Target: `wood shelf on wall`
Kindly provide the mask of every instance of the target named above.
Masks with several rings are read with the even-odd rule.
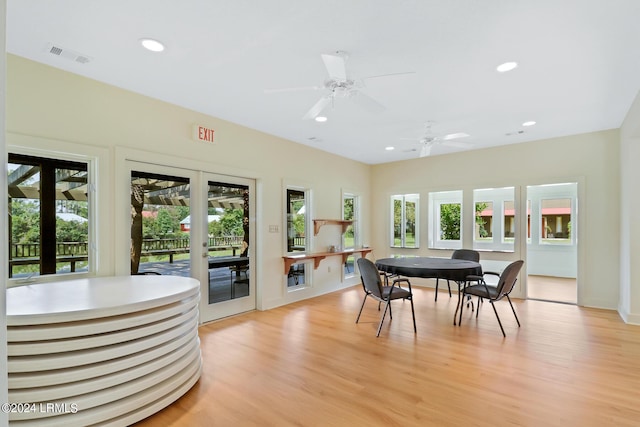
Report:
[[[330,252],[326,252],[307,254],[293,255],[283,256],[284,262],[284,274],[288,274],[292,265],[301,261],[312,259],[314,260],[314,269],[318,268],[320,261],[329,256],[342,256],[342,264],[346,263],[348,257],[355,253],[359,253],[363,256],[365,256],[373,250],[370,248],[362,248],[360,249],[350,249],[342,251]]]
[[[353,224],[353,220],[347,220],[327,219],[313,219],[314,229],[314,235],[318,234],[320,229],[323,225],[330,224],[336,224],[342,226],[342,233],[345,233],[349,225]]]

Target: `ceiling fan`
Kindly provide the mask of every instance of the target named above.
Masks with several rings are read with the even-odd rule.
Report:
[[[421,145],[419,152],[419,157],[426,157],[431,155],[432,148],[436,145],[440,144],[463,148],[469,148],[472,144],[462,141],[455,141],[456,139],[468,137],[469,134],[462,132],[448,134],[440,136],[434,135],[431,130],[432,122],[426,122],[424,135],[417,140]],[[407,152],[418,151],[417,147],[412,149],[404,150]],[[404,140],[415,140],[414,138],[400,138]]]
[[[365,77],[360,80],[356,80],[349,75],[346,68],[346,63],[349,55],[343,51],[338,51],[333,54],[322,54],[321,56],[329,77],[321,86],[313,86],[293,88],[275,89],[267,89],[264,93],[269,93],[304,90],[325,90],[329,92],[322,96],[306,113],[302,118],[306,120],[316,118],[329,104],[333,105],[336,98],[347,98],[351,99],[358,105],[367,111],[376,113],[384,111],[385,107],[371,97],[363,93],[361,89],[365,86],[363,81],[366,79],[414,73],[415,72],[403,72]]]

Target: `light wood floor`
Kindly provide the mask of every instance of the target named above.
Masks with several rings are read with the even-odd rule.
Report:
[[[534,275],[528,275],[527,280],[528,298],[576,304],[577,300],[577,283],[575,278],[565,278]]]
[[[461,328],[451,324],[457,299],[441,292],[435,304],[433,289],[414,289],[418,334],[413,334],[409,302],[395,301],[393,322],[386,321],[379,338],[375,337],[379,314],[376,303],[368,301],[359,324],[354,323],[363,295],[359,286],[268,311],[248,313],[200,327],[204,368],[200,382],[173,405],[145,420],[137,426],[440,426],[640,426],[640,327],[624,324],[616,312],[529,300],[514,300],[522,326],[518,328],[506,300],[496,304],[508,337],[503,338],[489,303],[483,303],[478,320],[472,312],[465,310]]]

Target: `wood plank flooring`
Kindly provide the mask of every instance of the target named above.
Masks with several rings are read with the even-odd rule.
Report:
[[[527,280],[528,298],[551,301],[570,303],[576,304],[577,299],[577,282],[575,278],[564,278],[548,276],[528,275]]]
[[[393,321],[386,320],[379,338],[375,338],[379,315],[376,302],[368,301],[359,324],[354,324],[363,296],[360,285],[341,291],[264,312],[253,312],[201,326],[200,332],[204,369],[199,383],[174,404],[136,426],[444,426],[639,426],[640,422],[640,326],[625,325],[616,312],[536,301],[514,300],[522,326],[518,328],[506,300],[496,304],[508,337],[503,338],[489,303],[483,303],[477,321],[474,313],[465,309],[461,328],[452,324],[457,299],[442,292],[435,303],[433,289],[414,288],[418,333],[413,333],[409,302],[393,302]]]

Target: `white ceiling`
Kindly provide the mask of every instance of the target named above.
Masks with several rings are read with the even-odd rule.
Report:
[[[417,157],[426,122],[432,122],[431,133],[436,136],[457,132],[468,132],[469,150],[619,127],[640,87],[640,0],[179,0],[7,0],[7,51],[30,59],[355,160],[375,164]],[[354,79],[383,74],[413,72],[401,75],[368,79],[361,90],[387,108],[375,114],[359,107],[352,99],[339,98],[321,114],[329,118],[326,123],[301,118],[328,90],[314,90],[265,93],[266,89],[322,86],[328,76],[320,55],[348,51],[347,70]],[[84,64],[48,53],[49,43],[92,59]],[[150,53],[138,44],[142,37],[156,38],[167,45],[163,53]],[[519,67],[508,73],[496,73],[497,64],[517,60]],[[432,156],[462,150],[439,143],[432,149]],[[522,127],[523,121],[536,120],[536,126]]]

